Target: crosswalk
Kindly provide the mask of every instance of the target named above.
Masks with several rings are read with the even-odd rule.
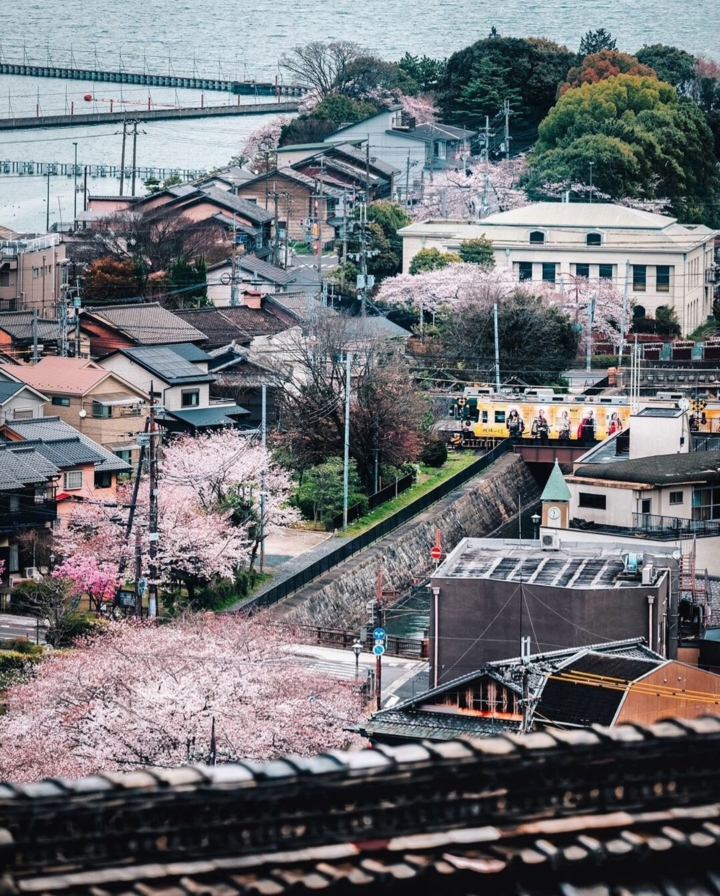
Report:
[[[336,662],[318,661],[310,664],[310,668],[320,674],[324,674],[344,680],[353,680],[356,676],[354,664],[350,665],[343,664]],[[383,669],[394,668],[398,668],[412,669],[417,664],[400,659],[396,661],[389,661],[383,657]],[[375,671],[375,664],[359,663],[359,680],[365,680],[369,671]]]

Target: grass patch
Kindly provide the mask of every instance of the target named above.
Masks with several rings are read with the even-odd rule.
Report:
[[[213,607],[213,611],[221,612],[234,605],[240,604],[250,599],[259,589],[274,577],[271,573],[256,571],[254,584],[248,593],[243,595],[238,594],[228,595],[216,603]]]
[[[687,338],[694,341],[705,341],[708,337],[713,336],[718,328],[718,322],[714,321],[706,323],[697,328],[694,332],[690,334]]]
[[[421,464],[417,482],[409,489],[378,507],[353,523],[344,532],[338,531],[339,535],[353,537],[363,533],[373,526],[414,501],[454,475],[472,464],[479,455],[470,451],[463,451],[450,454],[445,464],[440,468],[432,468]]]

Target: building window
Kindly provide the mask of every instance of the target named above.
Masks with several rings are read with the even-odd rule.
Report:
[[[556,275],[557,263],[542,263],[542,280],[545,282],[556,283]]]
[[[181,404],[183,408],[192,407],[199,407],[199,390],[194,390],[192,391],[183,391],[181,397]]]
[[[112,473],[107,471],[95,472],[94,481],[95,488],[104,489],[112,487]]]
[[[112,406],[103,404],[99,402],[93,402],[93,418],[108,419],[112,417]]]
[[[716,520],[720,519],[720,486],[704,486],[694,488],[692,502],[692,516],[693,520]]]
[[[9,497],[9,513],[18,513],[20,509],[20,499],[19,495],[15,494],[11,494]]]
[[[612,280],[614,275],[613,266],[612,264],[599,264],[599,278],[602,279]]]
[[[586,246],[598,246],[602,245],[602,237],[600,233],[588,233],[586,236]]]
[[[51,400],[51,404],[55,406],[70,407],[71,403],[71,399],[66,397],[58,396],[52,396]]]
[[[661,265],[656,267],[656,288],[657,292],[670,292],[670,266]]]
[[[82,471],[69,471],[64,473],[64,489],[68,491],[73,490],[81,489],[83,476]]]
[[[18,544],[10,544],[8,548],[8,573],[15,573],[19,572],[19,551]]]
[[[131,451],[124,449],[120,449],[113,452],[115,455],[128,464],[131,463]]]
[[[673,491],[669,493],[669,505],[679,505],[683,504],[684,500],[684,496],[682,491]]]
[[[528,262],[519,262],[518,266],[519,280],[522,281],[529,281],[533,279],[533,267],[532,263]]]
[[[575,265],[575,270],[576,276],[582,278],[589,279],[590,273],[590,268],[589,264],[580,263]]]
[[[541,231],[532,231],[529,236],[529,240],[530,244],[545,244],[545,233]]]
[[[606,496],[601,494],[595,494],[591,493],[579,492],[579,507],[601,510],[606,510]]]
[[[32,278],[35,279],[39,278],[40,274],[40,269],[36,267],[32,267]]]
[[[633,281],[632,279],[633,287],[633,291],[638,292],[644,292],[646,289],[647,269],[645,265],[632,265]]]
[[[9,270],[0,270],[0,287],[10,287],[10,274]]]
[[[32,409],[15,409],[13,413],[13,419],[18,420],[29,419],[33,419],[33,413]]]

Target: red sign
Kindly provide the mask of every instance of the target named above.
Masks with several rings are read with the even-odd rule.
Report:
[[[431,550],[431,556],[433,560],[440,560],[442,556],[442,550],[440,546],[434,545]]]

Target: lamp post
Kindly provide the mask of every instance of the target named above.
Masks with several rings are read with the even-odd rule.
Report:
[[[358,640],[353,643],[352,647],[355,657],[355,679],[357,680],[359,677],[359,661],[360,655],[362,651],[362,643]]]
[[[531,520],[533,527],[533,538],[535,541],[539,540],[539,528],[541,519],[540,515],[536,512],[531,516]]]
[[[74,151],[74,185],[73,224],[73,230],[77,229],[77,186],[78,164],[78,143],[73,141]]]

